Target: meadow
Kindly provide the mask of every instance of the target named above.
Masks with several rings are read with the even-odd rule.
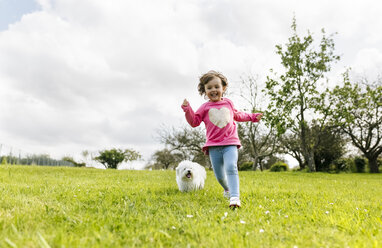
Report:
[[[242,208],[235,210],[229,210],[227,199],[223,198],[222,190],[213,176],[212,172],[208,171],[205,189],[189,193],[178,192],[174,171],[154,171],[104,170],[84,168],[2,165],[0,169],[0,247],[257,247],[382,247],[382,174],[333,174],[290,172],[240,172]]]

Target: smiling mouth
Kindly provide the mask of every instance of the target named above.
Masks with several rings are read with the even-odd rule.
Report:
[[[186,175],[187,178],[191,178],[192,176],[192,175],[189,171]]]

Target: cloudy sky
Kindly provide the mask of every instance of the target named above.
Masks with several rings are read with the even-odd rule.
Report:
[[[382,4],[376,0],[345,1],[339,0],[305,1],[281,0],[277,1],[253,0],[191,0],[187,1],[171,0],[143,0],[137,1],[115,0],[0,0],[0,144],[5,148],[31,153],[49,153],[52,157],[60,158],[64,155],[80,156],[83,150],[95,151],[111,147],[132,148],[141,152],[146,160],[162,145],[156,140],[158,127],[184,126],[185,122],[180,105],[186,97],[195,109],[205,101],[197,92],[198,76],[211,69],[221,71],[229,80],[232,97],[240,108],[243,102],[234,94],[242,76],[250,74],[258,75],[262,78],[269,74],[269,68],[280,69],[280,59],[275,53],[275,45],[286,43],[291,34],[290,24],[295,13],[299,35],[305,35],[309,28],[317,41],[321,38],[320,32],[323,27],[328,34],[335,33],[336,54],[341,55],[341,61],[334,66],[330,76],[334,85],[345,67],[352,67],[355,73],[375,76],[382,71]]]

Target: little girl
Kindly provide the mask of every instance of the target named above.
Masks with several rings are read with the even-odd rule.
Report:
[[[239,195],[239,181],[237,165],[238,157],[238,149],[241,145],[238,136],[236,123],[234,121],[244,122],[248,121],[259,122],[262,117],[262,113],[246,113],[236,110],[231,100],[222,97],[228,85],[226,77],[215,71],[210,71],[200,77],[200,82],[198,86],[198,90],[201,96],[207,96],[209,100],[205,103],[195,112],[194,112],[186,98],[182,105],[182,109],[184,110],[187,122],[193,127],[198,127],[203,120],[206,127],[206,142],[203,148],[204,153],[209,155],[216,179],[224,189],[224,196],[230,199],[230,207],[236,208],[241,206]]]

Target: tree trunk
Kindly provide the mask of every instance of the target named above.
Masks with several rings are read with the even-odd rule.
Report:
[[[300,125],[301,131],[301,142],[302,150],[305,161],[308,166],[310,172],[315,172],[316,170],[314,158],[314,153],[312,149],[310,147],[309,149],[308,139],[309,141],[308,136],[309,134],[305,121],[301,121]],[[303,113],[301,113],[302,119],[303,117]]]
[[[379,157],[375,156],[369,156],[371,157],[367,157],[367,158],[369,162],[370,172],[373,173],[378,173],[380,172],[379,169],[377,161],[377,158]]]
[[[308,167],[310,172],[316,172],[316,168],[314,158],[314,154],[312,150],[307,148],[308,147],[303,147],[303,154],[305,161],[305,162]]]
[[[298,156],[294,158],[298,161],[300,169],[303,170],[305,168],[305,164],[302,159]]]
[[[309,150],[311,151],[308,151],[307,165],[308,165],[310,171],[312,172],[316,172],[316,168],[314,159],[314,155],[313,151]]]
[[[256,156],[253,161],[252,171],[253,169],[255,172],[258,164],[258,157]],[[263,171],[263,168],[260,166],[261,171]]]

